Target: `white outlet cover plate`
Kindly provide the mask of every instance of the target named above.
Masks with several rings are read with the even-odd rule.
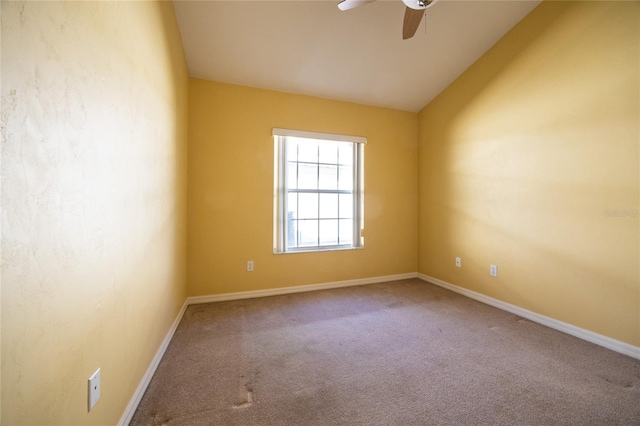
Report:
[[[490,275],[496,277],[498,273],[496,265],[490,265]]]
[[[95,373],[89,378],[88,383],[88,411],[90,411],[95,405],[100,397],[100,369],[97,369]]]

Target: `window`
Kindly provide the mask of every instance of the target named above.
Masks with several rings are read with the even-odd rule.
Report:
[[[274,252],[280,253],[361,248],[363,244],[363,161],[365,138],[361,137],[325,134],[281,129],[273,129],[275,147]]]

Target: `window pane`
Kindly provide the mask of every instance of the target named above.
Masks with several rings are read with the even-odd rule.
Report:
[[[287,247],[297,247],[297,225],[298,221],[292,219],[291,215],[289,213],[287,223],[287,236],[286,234],[287,242]]]
[[[286,151],[287,159],[290,161],[296,161],[297,159],[297,150],[298,144],[296,140],[296,138],[286,138]]]
[[[314,164],[298,163],[298,189],[317,189],[318,179],[318,165]]]
[[[297,188],[297,164],[299,163],[292,162],[288,162],[287,178],[287,182],[288,188],[294,189]]]
[[[338,219],[338,194],[319,194],[320,199],[319,214],[319,218]]]
[[[338,142],[339,156],[339,164],[349,165],[353,165],[353,144],[346,142]]]
[[[313,194],[300,193],[298,196],[298,214],[300,219],[314,219],[318,218],[318,194],[313,193]]]
[[[338,220],[320,220],[320,245],[334,245],[338,244]]]
[[[353,221],[350,219],[339,219],[339,244],[352,244],[353,236]]]
[[[305,220],[298,222],[298,230],[299,246],[318,246],[318,220]]]
[[[298,145],[298,161],[318,163],[318,145],[317,141],[309,139],[302,139]]]
[[[351,194],[339,194],[339,218],[353,218],[353,199]]]
[[[319,162],[324,163],[337,164],[338,160],[338,147],[336,143],[332,142],[323,141],[319,143]]]
[[[337,166],[325,165],[320,165],[319,168],[319,182],[318,180],[319,189],[326,189],[333,190],[337,189],[337,178],[338,170]]]
[[[349,191],[353,190],[353,170],[352,166],[339,166],[339,174],[338,189],[343,190],[349,190]]]
[[[298,212],[297,205],[297,195],[299,194],[294,193],[290,193],[288,194],[287,203],[287,217],[293,219],[297,219],[298,217],[297,210]]]

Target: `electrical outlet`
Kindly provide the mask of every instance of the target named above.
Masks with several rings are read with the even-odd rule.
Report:
[[[254,269],[254,263],[251,259],[250,261],[247,261],[247,270],[248,272],[252,272]]]
[[[88,411],[90,411],[95,405],[100,397],[100,367],[94,373],[88,380]]]
[[[497,277],[498,273],[498,270],[496,265],[490,265],[490,275],[496,277]]]
[[[460,267],[459,268],[461,267],[461,259],[460,257],[456,257],[456,267]]]

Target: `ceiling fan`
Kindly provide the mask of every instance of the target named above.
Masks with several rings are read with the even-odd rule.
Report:
[[[438,0],[402,0],[406,6],[403,25],[403,40],[413,37],[417,30],[421,22],[425,9],[433,5]],[[376,0],[343,0],[338,3],[338,8],[343,11],[352,9],[372,2]]]

